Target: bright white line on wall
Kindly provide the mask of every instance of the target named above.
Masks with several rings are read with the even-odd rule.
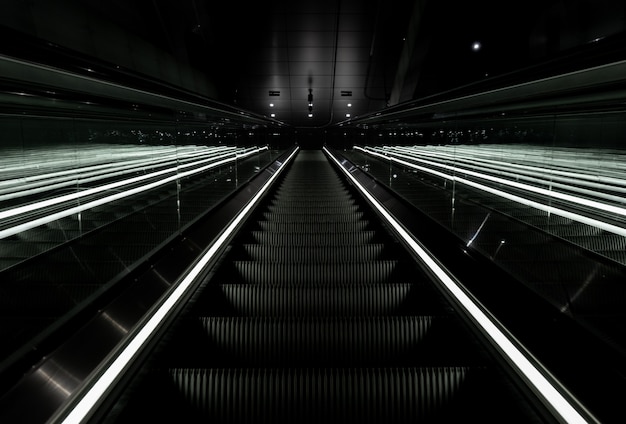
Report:
[[[522,204],[567,218],[617,234],[622,236],[626,236],[626,228],[621,227],[614,225],[592,218],[562,209],[551,206],[522,197],[475,182],[453,175],[451,175],[424,167],[393,157],[386,156],[382,154],[355,146],[355,149],[364,151],[365,153],[380,157],[386,160],[392,160],[403,165],[450,180],[462,183],[473,187]]]
[[[626,209],[621,207],[615,206],[600,202],[575,196],[522,183],[473,171],[466,169],[421,159],[408,155],[403,155],[398,153],[390,152],[390,154],[403,158],[416,160],[454,172],[460,172],[482,179],[524,190],[534,192],[541,195],[575,203],[619,215],[626,216]]]
[[[63,420],[63,424],[77,424],[86,419],[105,393],[126,368],[142,347],[168,315],[173,307],[177,305],[180,300],[214,256],[237,228],[248,212],[254,208],[259,200],[298,151],[297,147],[280,167],[279,171],[274,173],[258,192],[232,221],[224,231],[202,256],[190,271],[143,326],[139,329],[126,346],[116,357],[85,394],[80,399],[76,405]]]
[[[120,176],[148,168],[154,168],[174,164],[181,160],[195,159],[196,164],[201,157],[204,161],[210,161],[212,157],[216,156],[225,149],[216,150],[212,149],[206,151],[183,154],[171,154],[167,153],[163,155],[131,160],[117,160],[113,162],[66,170],[0,181],[0,201],[3,201],[50,191],[55,189],[95,182],[102,179]],[[77,161],[68,161],[69,165]],[[233,148],[231,154],[235,153]]]
[[[0,212],[0,220],[20,214],[25,214],[44,207],[51,206],[67,201],[98,193],[127,185],[133,184],[160,176],[170,174],[174,172],[175,174],[141,186],[130,189],[96,200],[73,207],[26,222],[0,231],[0,239],[2,239],[53,221],[114,201],[152,189],[188,176],[203,172],[215,167],[229,163],[266,149],[267,145],[258,149],[251,150],[241,155],[233,156],[231,153],[214,159],[226,158],[189,171],[175,173],[177,168],[172,168],[125,180],[88,190],[39,202]],[[197,166],[198,162],[184,166],[186,167]]]
[[[465,292],[454,280],[437,262],[401,225],[358,181],[355,177],[345,170],[337,159],[324,147],[326,153],[379,212],[386,222],[392,226],[398,234],[433,273],[448,292],[482,330],[485,335],[491,339],[505,357],[529,383],[546,404],[554,410],[565,423],[588,423],[585,419],[526,356],[493,321],[473,299],[468,296]]]

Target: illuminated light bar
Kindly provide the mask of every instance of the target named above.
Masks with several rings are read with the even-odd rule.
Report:
[[[167,151],[146,154],[142,152],[140,159],[124,160],[117,159],[113,162],[103,163],[99,160],[91,161],[98,164],[35,175],[31,175],[27,169],[27,175],[21,175],[16,178],[0,181],[0,201],[41,193],[55,189],[89,183],[138,171],[145,171],[146,165],[152,169],[185,161],[196,160],[202,157],[207,159],[217,155],[226,149],[221,148],[217,149],[213,148],[191,153],[169,153],[177,150],[174,148]],[[86,158],[80,157],[77,159],[60,161],[56,160],[51,162],[47,161],[42,166],[49,167],[54,166],[59,167],[64,165],[68,166],[84,162]],[[234,154],[236,148],[227,148]]]
[[[412,163],[407,161],[355,146],[355,150],[360,150],[368,154],[396,162],[405,166],[419,170],[442,178],[461,183],[498,196],[541,210],[580,222],[607,231],[626,237],[626,228],[615,225],[593,218],[582,215],[538,202],[475,182],[470,180],[438,171]],[[542,190],[532,186],[528,186],[527,190],[543,194]],[[582,199],[572,196],[573,199],[577,199],[582,201],[573,203],[584,204]],[[495,179],[497,183],[502,179]],[[502,180],[503,185],[506,180]]]
[[[453,276],[441,267],[433,256],[429,253],[419,243],[360,183],[354,176],[344,169],[340,162],[324,147],[324,151],[338,166],[342,171],[380,214],[388,224],[392,226],[409,247],[433,273],[446,291],[451,295],[483,333],[500,352],[511,366],[524,378],[547,407],[553,411],[563,422],[572,423],[589,423],[561,392],[566,390],[556,380],[552,382],[545,377],[550,373],[539,363],[533,363],[527,357],[531,355],[522,351],[500,327],[495,318],[476,300],[472,297],[454,280]],[[582,405],[577,406],[584,409]]]
[[[544,167],[523,165],[510,162],[511,158],[506,162],[493,160],[483,159],[479,157],[486,152],[468,152],[468,149],[463,149],[459,152],[447,153],[439,147],[431,151],[421,148],[386,147],[381,150],[390,154],[404,156],[395,152],[403,152],[413,160],[434,165],[434,163],[418,157],[415,155],[425,156],[440,161],[446,158],[455,162],[456,170],[471,173],[464,167],[489,171],[516,179],[528,181],[589,195],[611,201],[621,202],[626,191],[626,179],[579,172],[564,171],[554,167]],[[612,195],[580,187],[581,186],[588,187],[592,189],[606,189],[609,184],[612,192],[621,193],[617,195]],[[541,174],[547,175],[549,180],[541,179]],[[577,185],[563,184],[563,182],[571,183],[574,179]],[[510,169],[515,169],[517,173],[512,173]],[[601,165],[595,164],[595,168]]]
[[[612,213],[619,215],[626,216],[626,209],[621,207],[615,206],[600,202],[571,195],[541,188],[533,186],[528,184],[520,183],[502,178],[457,167],[443,164],[413,157],[409,155],[404,155],[397,153],[389,153],[402,158],[417,160],[424,163],[442,168],[448,171],[459,172],[478,178],[519,189],[536,193],[541,195],[566,201]]]
[[[142,347],[154,334],[171,311],[180,301],[216,253],[235,231],[246,216],[257,204],[259,200],[300,149],[296,148],[280,167],[278,171],[273,174],[228,226],[211,246],[206,251],[189,272],[145,323],[135,334],[121,352],[118,353],[106,368],[61,422],[65,424],[74,424],[82,422],[87,419],[114,382],[118,379],[138,353]]]
[[[268,149],[269,147],[265,146],[257,149],[252,149],[240,155],[227,154],[216,158],[221,160],[184,172],[180,172],[180,168],[188,168],[206,162],[206,160],[167,169],[125,180],[55,198],[50,199],[0,212],[0,219],[4,219],[18,215],[32,212],[40,209],[76,199],[114,189],[164,175],[173,174],[150,183],[120,192],[95,200],[13,226],[0,231],[0,239],[5,238],[50,222],[114,201],[149,190],[186,177],[203,172],[212,168],[217,167]]]

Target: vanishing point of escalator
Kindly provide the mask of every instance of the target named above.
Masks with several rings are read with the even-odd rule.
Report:
[[[104,421],[108,423],[162,421],[236,423],[283,422],[314,423],[349,422],[526,422],[542,422],[493,361],[431,285],[415,263],[330,165],[321,151],[303,150],[244,227],[200,290],[148,360],[133,383]]]

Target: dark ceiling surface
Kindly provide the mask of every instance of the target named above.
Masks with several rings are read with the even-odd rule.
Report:
[[[249,3],[243,8],[241,2],[224,2],[217,6],[195,2],[199,25],[196,30],[196,45],[189,45],[192,58],[208,46],[208,53],[196,64],[215,76],[223,100],[249,110],[298,126],[321,127],[375,110],[383,109],[386,105],[391,91],[413,6],[414,0],[347,0],[283,1]]]
[[[268,1],[206,0],[83,0],[104,19],[114,22],[172,54],[177,60],[186,62],[209,76],[217,88],[216,100],[298,127],[322,128],[379,111],[396,104],[422,98],[511,72],[548,59],[561,53],[624,31],[626,24],[625,2],[621,0],[360,0],[272,0]],[[309,94],[312,98],[312,106],[309,112]]]

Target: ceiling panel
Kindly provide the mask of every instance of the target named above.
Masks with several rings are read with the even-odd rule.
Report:
[[[288,31],[306,32],[313,31],[321,31],[336,32],[337,20],[334,11],[329,13],[309,14],[295,14],[286,16],[286,27]]]
[[[370,48],[372,43],[372,35],[370,32],[362,31],[346,31],[342,29],[338,38],[338,47],[359,47]]]
[[[333,71],[333,61],[300,61],[298,62],[290,62],[289,65],[290,75],[300,75],[311,76],[313,79],[316,76],[328,75],[332,75]]]
[[[337,62],[365,62],[369,59],[370,48],[337,48]]]
[[[288,60],[294,62],[333,62],[334,58],[334,49],[331,47],[320,47],[294,48],[290,47],[288,50]]]
[[[319,47],[334,48],[336,37],[335,32],[327,31],[294,31],[289,33],[288,38],[288,44],[290,48],[304,48]]]
[[[265,115],[276,114],[276,118],[296,126],[319,126],[345,120],[345,113],[366,113],[368,107],[385,105],[390,83],[397,66],[397,51],[387,49],[384,43],[408,23],[405,8],[396,9],[397,4],[411,4],[416,0],[386,0],[394,4],[387,5],[379,0],[323,0],[312,2],[275,0],[267,7],[257,4],[243,25],[248,27],[251,40],[234,43],[230,54],[238,60],[232,67],[234,86],[240,106]],[[314,105],[314,117],[308,118],[308,89],[313,89]],[[379,13],[384,9],[393,10],[393,21]],[[269,97],[269,90],[280,90],[280,97]],[[352,97],[341,97],[341,90],[352,91]],[[234,10],[238,7],[233,3],[230,7]],[[234,27],[227,32],[236,32]],[[275,107],[268,107],[271,101]]]
[[[268,61],[254,64],[253,66],[249,66],[246,73],[249,77],[253,78],[257,76],[265,76],[269,75],[284,76],[288,76],[290,73],[290,66],[289,62],[285,61]]]
[[[368,74],[369,61],[365,60],[366,61],[353,61],[349,62],[345,61],[338,61],[336,65],[335,71],[335,75],[340,76],[363,76]]]

